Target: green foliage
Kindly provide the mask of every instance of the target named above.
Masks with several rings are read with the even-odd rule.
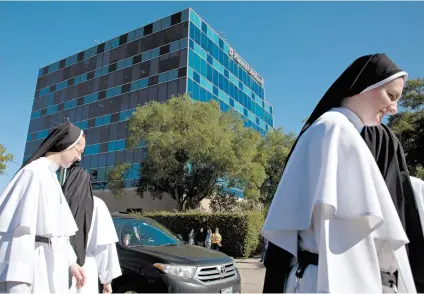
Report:
[[[176,200],[182,210],[196,208],[202,199],[215,193],[218,179],[225,179],[228,184],[244,188],[246,198],[259,199],[260,195],[260,187],[265,177],[265,169],[257,153],[261,140],[260,135],[253,130],[243,127],[243,120],[233,112],[220,112],[218,103],[214,101],[203,103],[196,102],[185,95],[172,98],[164,103],[152,102],[142,107],[138,107],[129,121],[128,125],[129,135],[127,139],[127,147],[132,148],[138,146],[142,142],[148,146],[147,156],[142,163],[140,171],[141,178],[137,191],[141,198],[144,191],[150,191],[153,197],[161,197],[162,193],[167,193]],[[120,186],[113,190],[119,193]],[[123,173],[117,171],[115,175]]]
[[[416,168],[415,173],[415,177],[419,178],[423,180],[424,180],[424,167],[422,165],[418,165]]]
[[[408,80],[404,88],[403,93],[402,99],[400,100],[400,104],[401,106],[412,110],[416,110],[422,108],[424,105],[424,78],[416,78],[418,79],[414,79]]]
[[[126,171],[131,165],[128,163],[124,163],[122,164],[116,165],[107,175],[108,183],[108,187],[113,194],[117,198],[121,197],[124,191],[123,189],[124,187],[124,182],[123,178],[124,174]]]
[[[7,166],[6,164],[11,161],[13,160],[13,155],[9,153],[7,153],[6,149],[1,143],[0,146],[0,177],[2,174],[3,176]]]
[[[424,165],[424,154],[423,150],[424,142],[424,79],[419,78],[414,80],[408,80],[403,92],[403,96],[400,101],[400,105],[405,108],[404,110],[389,118],[389,126],[399,139],[404,149],[410,174],[418,177],[422,177],[422,168]]]
[[[218,187],[216,192],[211,198],[210,202],[209,207],[212,211],[213,212],[230,212],[236,209],[238,204],[238,198],[234,195],[232,193],[225,191],[222,187]]]
[[[296,137],[294,133],[285,134],[282,128],[281,128],[268,132],[261,145],[260,152],[266,160],[265,161],[265,171],[267,176],[261,187],[261,201],[266,206],[270,205],[277,188],[279,182],[286,163],[287,157],[295,141]]]
[[[181,234],[184,240],[188,241],[188,234],[192,228],[197,232],[200,227],[207,228],[211,228],[213,232],[217,226],[219,228],[222,239],[223,246],[220,250],[232,257],[240,257],[247,258],[253,255],[260,244],[260,231],[264,222],[264,214],[259,211],[254,211],[243,213],[216,213],[210,214],[193,211],[188,211],[184,213],[161,212],[149,213],[144,213],[141,215],[154,219],[168,228],[176,234]]]

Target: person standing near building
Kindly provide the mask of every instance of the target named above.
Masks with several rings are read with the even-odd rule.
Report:
[[[15,293],[66,293],[68,289],[69,271],[76,279],[78,289],[85,284],[85,275],[83,270],[76,262],[75,253],[69,241],[69,237],[74,235],[78,229],[74,219],[64,196],[56,173],[59,167],[68,168],[76,161],[80,160],[86,144],[82,130],[67,121],[53,130],[16,174],[0,196],[0,292]]]
[[[409,174],[403,149],[398,139],[392,131],[385,124],[377,126],[363,128],[361,135],[373,155],[387,186],[403,227],[410,242],[406,246],[410,265],[416,288],[418,293],[424,293],[424,267],[421,256],[424,246],[424,239],[423,226],[420,220],[420,211],[422,200],[416,198],[414,194],[414,183],[413,179]]]
[[[270,241],[265,258],[266,274],[263,292],[340,293],[370,293],[397,292],[396,284],[393,278],[395,271],[399,274],[398,286],[401,292],[416,293],[405,246],[409,241],[384,180],[375,160],[360,134],[363,127],[379,125],[386,114],[394,114],[408,74],[398,68],[386,54],[373,54],[359,57],[348,67],[326,92],[308,119],[289,154],[286,166],[274,197],[262,231],[263,236]]]
[[[215,233],[212,234],[211,241],[212,245],[211,249],[218,251],[219,251],[222,246],[222,237],[219,232],[219,228],[217,227],[216,226]]]
[[[199,230],[199,231],[196,235],[196,242],[198,246],[204,247],[205,243],[206,236],[206,232],[205,232],[203,227],[202,226]]]
[[[119,241],[112,218],[106,205],[100,198],[93,196],[90,175],[82,168],[77,166],[70,169],[68,176],[63,186],[63,192],[72,212],[79,229],[75,235],[71,239],[71,243],[77,255],[77,263],[85,269],[86,279],[86,285],[76,292],[75,283],[72,284],[70,293],[99,293],[98,279],[103,286],[103,293],[112,294],[112,280],[122,275],[115,243]]]

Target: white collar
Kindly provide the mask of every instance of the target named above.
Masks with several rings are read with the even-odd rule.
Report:
[[[336,107],[338,108],[334,108],[331,110],[339,112],[346,116],[348,119],[354,126],[358,131],[358,132],[362,132],[361,131],[364,126],[364,124],[358,116],[353,112],[347,108],[343,107]]]

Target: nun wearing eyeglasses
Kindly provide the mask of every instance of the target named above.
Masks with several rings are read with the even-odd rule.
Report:
[[[100,198],[93,196],[89,173],[79,166],[75,166],[70,169],[65,182],[62,188],[66,199],[71,209],[79,230],[75,235],[71,237],[71,243],[77,255],[77,263],[84,268],[86,276],[86,283],[81,289],[76,289],[76,285],[75,281],[72,282],[69,293],[99,293],[98,280],[103,286],[102,293],[107,294],[112,293],[112,280],[122,275],[115,243],[119,241],[112,218],[106,205]]]
[[[80,288],[84,283],[84,271],[76,262],[76,256],[68,238],[78,230],[74,219],[64,196],[56,173],[59,167],[67,168],[76,161],[80,160],[86,144],[82,130],[67,121],[51,131],[49,135],[16,174],[0,196],[0,293],[64,293],[68,291],[69,271],[76,279]]]
[[[405,246],[409,242],[385,182],[375,160],[360,134],[363,127],[379,125],[385,115],[396,113],[398,103],[408,74],[397,67],[386,54],[373,54],[360,57],[353,62],[330,87],[311,114],[289,154],[287,163],[262,230],[263,235],[269,242],[265,263],[267,270],[264,286],[264,292],[384,293],[401,291],[411,293],[416,291]],[[396,286],[391,278],[396,271],[400,277]]]

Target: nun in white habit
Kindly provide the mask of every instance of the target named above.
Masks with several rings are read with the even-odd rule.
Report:
[[[84,268],[86,276],[86,284],[81,288],[77,290],[73,281],[70,289],[70,293],[99,293],[98,280],[103,286],[103,293],[112,293],[112,280],[122,275],[115,243],[119,240],[118,239],[112,218],[106,205],[100,198],[93,196],[92,191],[90,176],[83,168],[77,166],[70,169],[68,176],[63,186],[63,191],[79,229],[75,236],[71,237],[71,243],[77,255],[77,263]]]
[[[379,125],[385,115],[396,113],[398,101],[402,93],[407,74],[396,66],[385,53],[359,57],[347,68],[326,93],[308,119],[293,147],[261,233],[270,243],[268,250],[279,248],[285,253],[279,261],[269,262],[274,254],[267,255],[265,262],[267,270],[280,268],[280,279],[266,274],[264,292],[278,283],[282,284],[285,292],[366,293],[396,292],[397,288],[393,281],[394,272],[398,272],[397,285],[401,291],[411,293],[416,291],[404,245],[409,242],[383,178],[371,153],[360,134],[363,126]]]
[[[424,181],[416,177],[415,177],[410,176],[412,177],[410,177],[413,188],[415,199],[416,200],[421,224],[424,229]]]
[[[409,242],[406,247],[416,289],[418,293],[424,293],[424,264],[422,260],[424,244],[424,239],[423,226],[420,220],[420,212],[422,208],[419,200],[415,196],[412,180],[409,173],[403,148],[395,134],[386,125],[382,124],[381,125],[364,127],[361,133],[361,135],[369,148],[374,158],[385,181],[403,227],[407,235]]]
[[[70,244],[69,239],[78,229],[62,191],[56,172],[61,167],[68,168],[71,164],[80,159],[85,147],[85,140],[82,130],[67,121],[53,130],[29,159],[16,174],[0,196],[0,293],[65,293],[68,289],[69,271],[77,279],[79,288],[84,284],[84,270],[76,264],[76,256]]]

